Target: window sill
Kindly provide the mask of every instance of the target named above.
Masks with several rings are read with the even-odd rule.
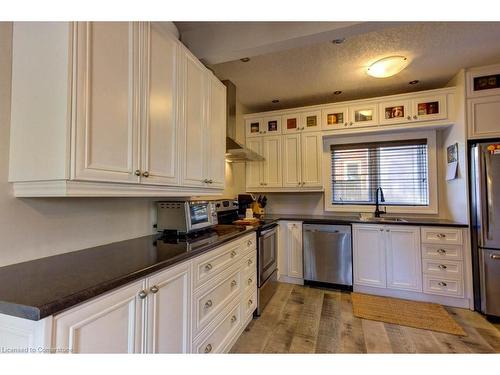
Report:
[[[380,205],[381,210],[382,209],[386,208],[387,214],[438,214],[438,210],[437,207],[429,206],[421,207],[423,206],[388,206]],[[325,211],[334,212],[338,212],[373,213],[375,210],[375,206],[365,205],[330,205],[325,207]]]

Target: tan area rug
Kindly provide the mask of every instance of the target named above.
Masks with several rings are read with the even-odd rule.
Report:
[[[390,323],[417,328],[452,334],[460,336],[468,336],[460,325],[455,321],[441,305],[432,303],[411,301],[400,299],[370,295],[358,293],[351,293],[352,300],[353,314],[360,318]]]

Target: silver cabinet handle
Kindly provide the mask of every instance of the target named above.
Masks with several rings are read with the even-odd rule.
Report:
[[[205,265],[205,270],[208,271],[209,271],[214,267],[209,263]]]
[[[208,183],[209,180],[207,179],[202,180],[203,183]]]
[[[249,299],[251,300],[248,300],[248,306],[251,306],[253,304],[253,300]]]
[[[205,308],[209,308],[213,306],[213,304],[212,300],[208,300],[205,304]]]
[[[140,176],[141,175],[141,171],[137,169],[137,171],[136,169],[134,173],[136,176]]]
[[[145,299],[147,296],[147,292],[145,290],[141,290],[143,291],[140,291],[138,295],[140,299]]]
[[[446,238],[446,235],[442,233],[438,233],[440,234],[437,234],[437,237],[441,239]]]
[[[237,284],[236,280],[232,280],[231,285],[231,287],[233,287],[237,285]]]
[[[252,245],[252,241],[250,240],[247,241],[247,246],[251,246]]]
[[[407,120],[411,120],[411,116],[408,115],[407,118]]]
[[[150,290],[152,293],[157,293],[159,290],[159,288],[155,285],[151,287]]]
[[[301,186],[301,182],[296,183],[299,185],[297,186]]]
[[[250,278],[249,277],[248,282],[249,285],[252,284],[253,280]]]
[[[448,286],[447,285],[447,283],[443,282],[439,282],[438,285],[444,287]]]
[[[417,120],[415,119],[418,119],[418,117],[419,116],[415,115],[414,114],[413,119]]]
[[[207,183],[212,184],[213,182],[213,180],[211,179],[207,181],[209,182]]]
[[[382,232],[385,230],[382,228],[379,230]]]
[[[251,265],[253,263],[252,259],[249,259],[247,262],[248,265]]]
[[[344,126],[347,127],[348,125],[347,121],[346,123],[345,121]]]
[[[386,229],[386,232],[390,232],[390,230],[388,229]]]
[[[442,270],[446,270],[447,268],[447,266],[442,264],[441,264],[437,267]]]
[[[236,256],[237,255],[236,251],[233,250],[233,252],[232,250],[230,254],[232,258]]]
[[[351,122],[350,121],[349,126],[352,126],[353,124],[353,122]]]
[[[440,254],[446,254],[446,250],[441,248],[436,251]]]
[[[490,257],[491,259],[496,260],[500,260],[500,255],[491,254]]]
[[[204,352],[206,353],[210,353],[212,350],[212,346],[213,345],[209,344],[205,347]]]
[[[234,314],[231,318],[231,323],[232,323],[236,322],[237,318]]]
[[[142,175],[144,176],[142,177],[147,177],[145,178],[149,177],[149,172],[148,171],[144,171]]]

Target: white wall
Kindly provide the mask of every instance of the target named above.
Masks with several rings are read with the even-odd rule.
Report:
[[[81,249],[88,247],[131,238],[152,233],[152,224],[153,200],[136,198],[97,198],[23,199],[13,197],[11,187],[7,180],[8,168],[10,105],[12,23],[0,22],[0,195],[0,266]]]

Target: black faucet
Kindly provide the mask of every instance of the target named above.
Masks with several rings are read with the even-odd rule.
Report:
[[[381,214],[385,214],[386,212],[385,208],[383,211],[379,209],[379,198],[378,200],[379,195],[378,193],[380,190],[380,202],[385,202],[385,200],[383,192],[382,187],[378,187],[375,192],[375,202],[376,206],[374,214],[375,217],[379,218]]]

